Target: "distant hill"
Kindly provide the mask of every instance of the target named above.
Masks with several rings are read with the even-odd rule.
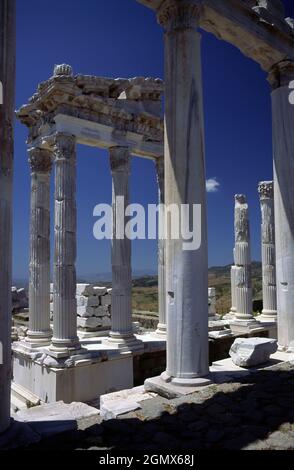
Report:
[[[217,313],[224,314],[230,310],[231,304],[231,282],[230,277],[231,265],[225,266],[214,266],[209,268],[208,273],[208,277],[209,287],[216,287],[217,301]],[[133,279],[133,309],[138,310],[158,311],[157,296],[157,286],[158,280],[156,275],[150,276],[147,275]],[[260,300],[262,297],[262,269],[261,262],[252,262],[252,275],[253,297],[254,300]]]

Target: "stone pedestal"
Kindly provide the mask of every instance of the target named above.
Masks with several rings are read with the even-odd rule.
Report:
[[[276,258],[277,296],[278,328],[278,342],[281,348],[293,350],[294,346],[294,215],[293,211],[294,203],[294,189],[292,184],[294,177],[294,158],[293,154],[294,138],[293,126],[294,114],[294,103],[289,84],[294,81],[294,63],[286,60],[274,67],[269,77],[272,88],[273,142],[274,170],[274,198],[275,220]]]
[[[54,154],[55,164],[55,243],[54,266],[54,280],[53,307],[54,311],[53,322],[53,333],[52,344],[50,347],[51,352],[62,354],[69,354],[80,348],[77,332],[76,278],[76,271],[75,267],[76,255],[76,162],[75,139],[72,135],[64,134],[57,134],[55,137]]]
[[[165,199],[166,207],[173,203],[181,211],[183,203],[189,206],[190,223],[183,215],[182,225],[186,230],[192,227],[191,219],[194,205],[198,204],[201,208],[201,220],[194,220],[198,229],[201,223],[201,243],[191,246],[183,237],[181,233],[178,238],[171,237],[171,222],[166,225],[167,239],[166,243],[167,323],[167,370],[161,377],[161,381],[173,385],[192,387],[208,382],[205,378],[209,373],[208,360],[208,304],[207,300],[208,284],[207,235],[205,167],[201,64],[201,37],[197,29],[199,18],[199,7],[189,1],[176,2],[172,0],[166,0],[158,11],[158,20],[165,30]]]
[[[131,300],[132,282],[131,259],[131,240],[125,233],[127,218],[125,215],[125,209],[129,203],[129,186],[130,164],[130,156],[128,148],[124,147],[114,147],[110,149],[110,162],[112,177],[112,193],[113,197],[112,202],[113,219],[112,258],[112,309],[111,330],[109,336],[108,342],[122,348],[132,349],[133,350],[141,347],[141,343],[137,340],[133,333],[132,320],[132,307]]]
[[[164,156],[155,161],[157,177],[158,188],[158,192],[159,198],[158,197],[159,206],[158,221],[159,225],[158,248],[158,295],[159,317],[159,322],[157,326],[156,334],[162,337],[166,338],[166,289],[165,274],[166,268],[165,264],[166,260],[165,251],[164,226],[165,219],[164,204],[165,199],[164,196]]]
[[[50,344],[51,337],[50,322],[50,176],[52,164],[52,159],[51,152],[37,148],[33,148],[29,150],[29,160],[31,167],[31,210],[30,233],[30,271],[29,294],[29,329],[27,334],[26,341],[30,347],[36,347]]]
[[[0,77],[3,94],[3,101],[0,105],[0,433],[5,431],[10,423],[10,393],[11,371],[11,280],[12,250],[12,190],[13,168],[13,131],[15,86],[15,0],[0,1]]]
[[[276,272],[275,249],[275,231],[273,181],[268,182],[261,182],[258,188],[260,199],[262,219],[261,231],[262,247],[262,269],[263,291],[263,308],[260,320],[276,321],[277,317],[276,283]]]

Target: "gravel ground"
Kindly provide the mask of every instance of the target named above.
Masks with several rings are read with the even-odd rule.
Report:
[[[98,450],[113,449],[117,451],[162,451],[166,450],[181,451],[194,451],[202,449],[294,450],[294,364],[284,363],[253,374],[235,382],[211,386],[191,395],[172,400],[157,397],[143,402],[141,410],[123,415],[119,419],[100,422],[83,431],[72,431],[49,438],[30,446],[30,449],[59,449],[66,450],[79,449]]]

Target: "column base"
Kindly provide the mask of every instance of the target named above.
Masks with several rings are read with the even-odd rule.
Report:
[[[142,341],[136,338],[136,336],[132,335],[124,337],[125,336],[111,335],[109,337],[104,339],[101,343],[107,345],[107,346],[117,348],[122,350],[135,352],[142,351],[143,348],[144,350],[144,345]]]
[[[77,353],[82,350],[81,347],[78,336],[76,338],[69,340],[60,339],[52,338],[51,344],[48,349],[48,354],[53,356],[51,357],[64,357]]]
[[[247,333],[256,330],[263,329],[264,327],[261,322],[258,321],[254,318],[245,319],[235,318],[234,320],[230,321],[230,327],[233,333]]]
[[[50,329],[49,331],[42,333],[44,332],[35,332],[28,330],[27,335],[24,340],[31,348],[35,348],[40,347],[47,346],[51,344],[52,332]]]
[[[167,328],[166,324],[164,324],[158,323],[156,331],[154,333],[155,335],[164,339],[167,337]]]
[[[235,319],[236,315],[236,312],[230,311],[230,312],[226,314],[221,318],[224,320],[231,320]]]
[[[263,310],[262,309],[262,313],[256,318],[260,321],[266,321],[273,322],[273,321],[277,322],[277,311]]]
[[[145,392],[153,392],[158,394],[166,398],[171,399],[191,394],[199,390],[199,388],[211,385],[212,381],[209,375],[205,377],[199,377],[186,379],[176,378],[172,378],[165,372],[159,376],[146,379],[144,384]]]

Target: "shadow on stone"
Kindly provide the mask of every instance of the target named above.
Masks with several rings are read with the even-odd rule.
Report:
[[[169,400],[159,397],[144,401],[141,410],[123,415],[120,419],[105,421],[90,427],[83,431],[71,431],[43,439],[29,446],[29,449],[61,449],[65,450],[82,449],[98,450],[103,449],[112,449],[122,451],[162,451],[166,450],[181,451],[193,451],[201,449],[229,449],[233,450],[244,449],[271,449],[275,450],[294,449],[294,372],[289,364],[287,369],[265,370],[256,372],[240,379],[239,381],[212,386],[192,395]]]

